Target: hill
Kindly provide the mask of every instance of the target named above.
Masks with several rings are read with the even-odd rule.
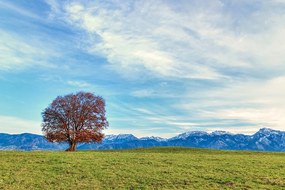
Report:
[[[198,149],[165,147],[163,148],[154,148],[142,149],[122,150],[63,152],[39,151],[26,152],[8,151],[0,151],[1,158],[0,161],[1,168],[0,183],[0,189],[100,189],[285,189],[285,170],[284,166],[285,160],[285,153],[254,152],[244,151],[227,151],[203,149]]]
[[[159,137],[148,137],[138,138],[131,134],[109,135],[106,136],[101,144],[95,143],[83,143],[78,145],[78,150],[117,149],[144,148],[158,146],[179,146],[186,147],[207,148],[229,150],[249,150],[272,151],[285,151],[285,132],[280,131],[267,128],[263,128],[252,135],[234,134],[223,131],[217,131],[210,133],[199,131],[190,131],[168,139],[164,139]],[[43,136],[25,133],[18,135],[0,134],[0,150],[64,150],[67,148],[67,144],[57,143],[48,143]]]

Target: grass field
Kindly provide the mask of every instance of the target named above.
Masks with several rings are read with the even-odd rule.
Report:
[[[159,148],[141,149],[117,151],[89,151],[67,152],[55,152],[39,151],[29,152],[7,151],[0,151],[0,189],[96,189],[285,189],[285,153],[271,153],[239,151],[224,151],[201,149],[173,148]]]

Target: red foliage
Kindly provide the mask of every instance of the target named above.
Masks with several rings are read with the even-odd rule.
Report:
[[[108,125],[107,119],[105,115],[105,102],[103,98],[99,96],[96,96],[91,93],[79,92],[80,93],[65,95],[67,96],[58,96],[42,113],[43,121],[42,126],[42,130],[44,134],[48,141],[53,142],[68,142],[70,146],[69,151],[75,151],[77,143],[84,142],[100,142],[104,136],[102,132]]]

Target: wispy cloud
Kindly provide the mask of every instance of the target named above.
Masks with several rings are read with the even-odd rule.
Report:
[[[41,134],[41,124],[40,122],[28,120],[16,117],[0,115],[0,129],[1,133],[10,133],[14,134],[21,133],[30,133]]]
[[[86,4],[75,2],[65,4],[65,18],[71,25],[79,28],[86,32],[86,36],[91,42],[86,44],[89,52],[96,54],[101,54],[107,58],[110,64],[109,66],[124,75],[137,76],[142,73],[158,77],[190,78],[207,79],[236,78],[231,73],[233,69],[239,69],[242,73],[249,70],[254,73],[263,74],[253,69],[258,65],[264,69],[269,68],[268,64],[279,66],[283,64],[284,56],[284,40],[283,31],[285,27],[284,19],[285,15],[277,2],[261,3],[257,8],[254,2],[241,1],[230,3],[223,1],[199,1],[181,1],[176,6],[166,1],[159,1],[148,3],[144,1],[123,2],[110,1],[112,2],[90,2]],[[243,9],[243,15],[235,11],[234,7]],[[268,6],[276,12],[268,11]]]
[[[194,102],[175,105],[175,108],[188,111],[189,115],[193,115],[193,110],[197,111],[195,117],[203,120],[212,119],[220,119],[222,123],[225,120],[234,120],[234,122],[228,125],[243,123],[247,123],[252,125],[248,128],[267,127],[271,127],[277,129],[284,130],[285,122],[284,118],[285,106],[284,95],[285,97],[285,89],[282,84],[285,82],[285,77],[277,77],[272,79],[259,81],[260,80],[250,81],[246,83],[240,82],[232,83],[221,89],[222,88],[206,91],[194,96],[189,93],[190,99],[196,96],[200,97]],[[243,126],[236,126],[236,130],[244,128]]]
[[[0,70],[16,70],[38,66],[46,67],[51,68],[55,67],[55,65],[47,60],[51,57],[57,55],[57,53],[50,49],[46,48],[43,44],[32,41],[34,39],[30,39],[29,42],[25,39],[21,39],[16,33],[6,32],[0,30]]]
[[[198,41],[185,31],[183,20],[179,20],[184,15],[179,15],[164,4],[160,2],[151,4],[141,2],[129,3],[116,4],[114,1],[111,9],[107,3],[91,3],[86,5],[74,2],[66,5],[66,19],[73,25],[85,30],[92,41],[87,49],[94,54],[101,54],[107,58],[110,63],[109,67],[114,68],[122,74],[131,76],[135,75],[148,73],[148,75],[159,77],[190,78],[213,79],[223,77],[210,66],[193,59],[196,50],[190,47],[192,43],[191,40]],[[162,31],[172,31],[178,35],[179,39],[171,37]],[[159,22],[163,23],[160,27],[156,26]],[[190,41],[190,45],[184,42]],[[173,17],[170,20],[169,16]],[[185,40],[184,36],[188,37]]]
[[[1,1],[0,4],[0,8],[4,9],[8,9],[9,10],[17,13],[21,15],[21,16],[28,17],[34,19],[41,20],[41,17],[36,14],[35,14],[32,12],[28,11],[13,4],[8,1],[4,2],[6,1]]]
[[[81,88],[84,87],[82,88],[87,87],[91,87],[92,85],[84,81],[78,81],[71,80],[67,81],[67,84],[73,86]]]
[[[139,89],[141,90],[136,90],[131,92],[131,95],[137,97],[151,97],[155,96],[155,93],[153,89]]]

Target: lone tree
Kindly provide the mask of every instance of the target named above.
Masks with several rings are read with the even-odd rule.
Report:
[[[108,127],[108,123],[105,114],[105,102],[103,98],[90,93],[83,92],[79,92],[75,94],[69,94],[65,96],[58,96],[42,113],[43,121],[42,126],[42,130],[44,134],[48,141],[53,142],[68,142],[70,147],[65,151],[75,151],[77,143],[84,142],[100,142],[104,136],[102,130]]]

